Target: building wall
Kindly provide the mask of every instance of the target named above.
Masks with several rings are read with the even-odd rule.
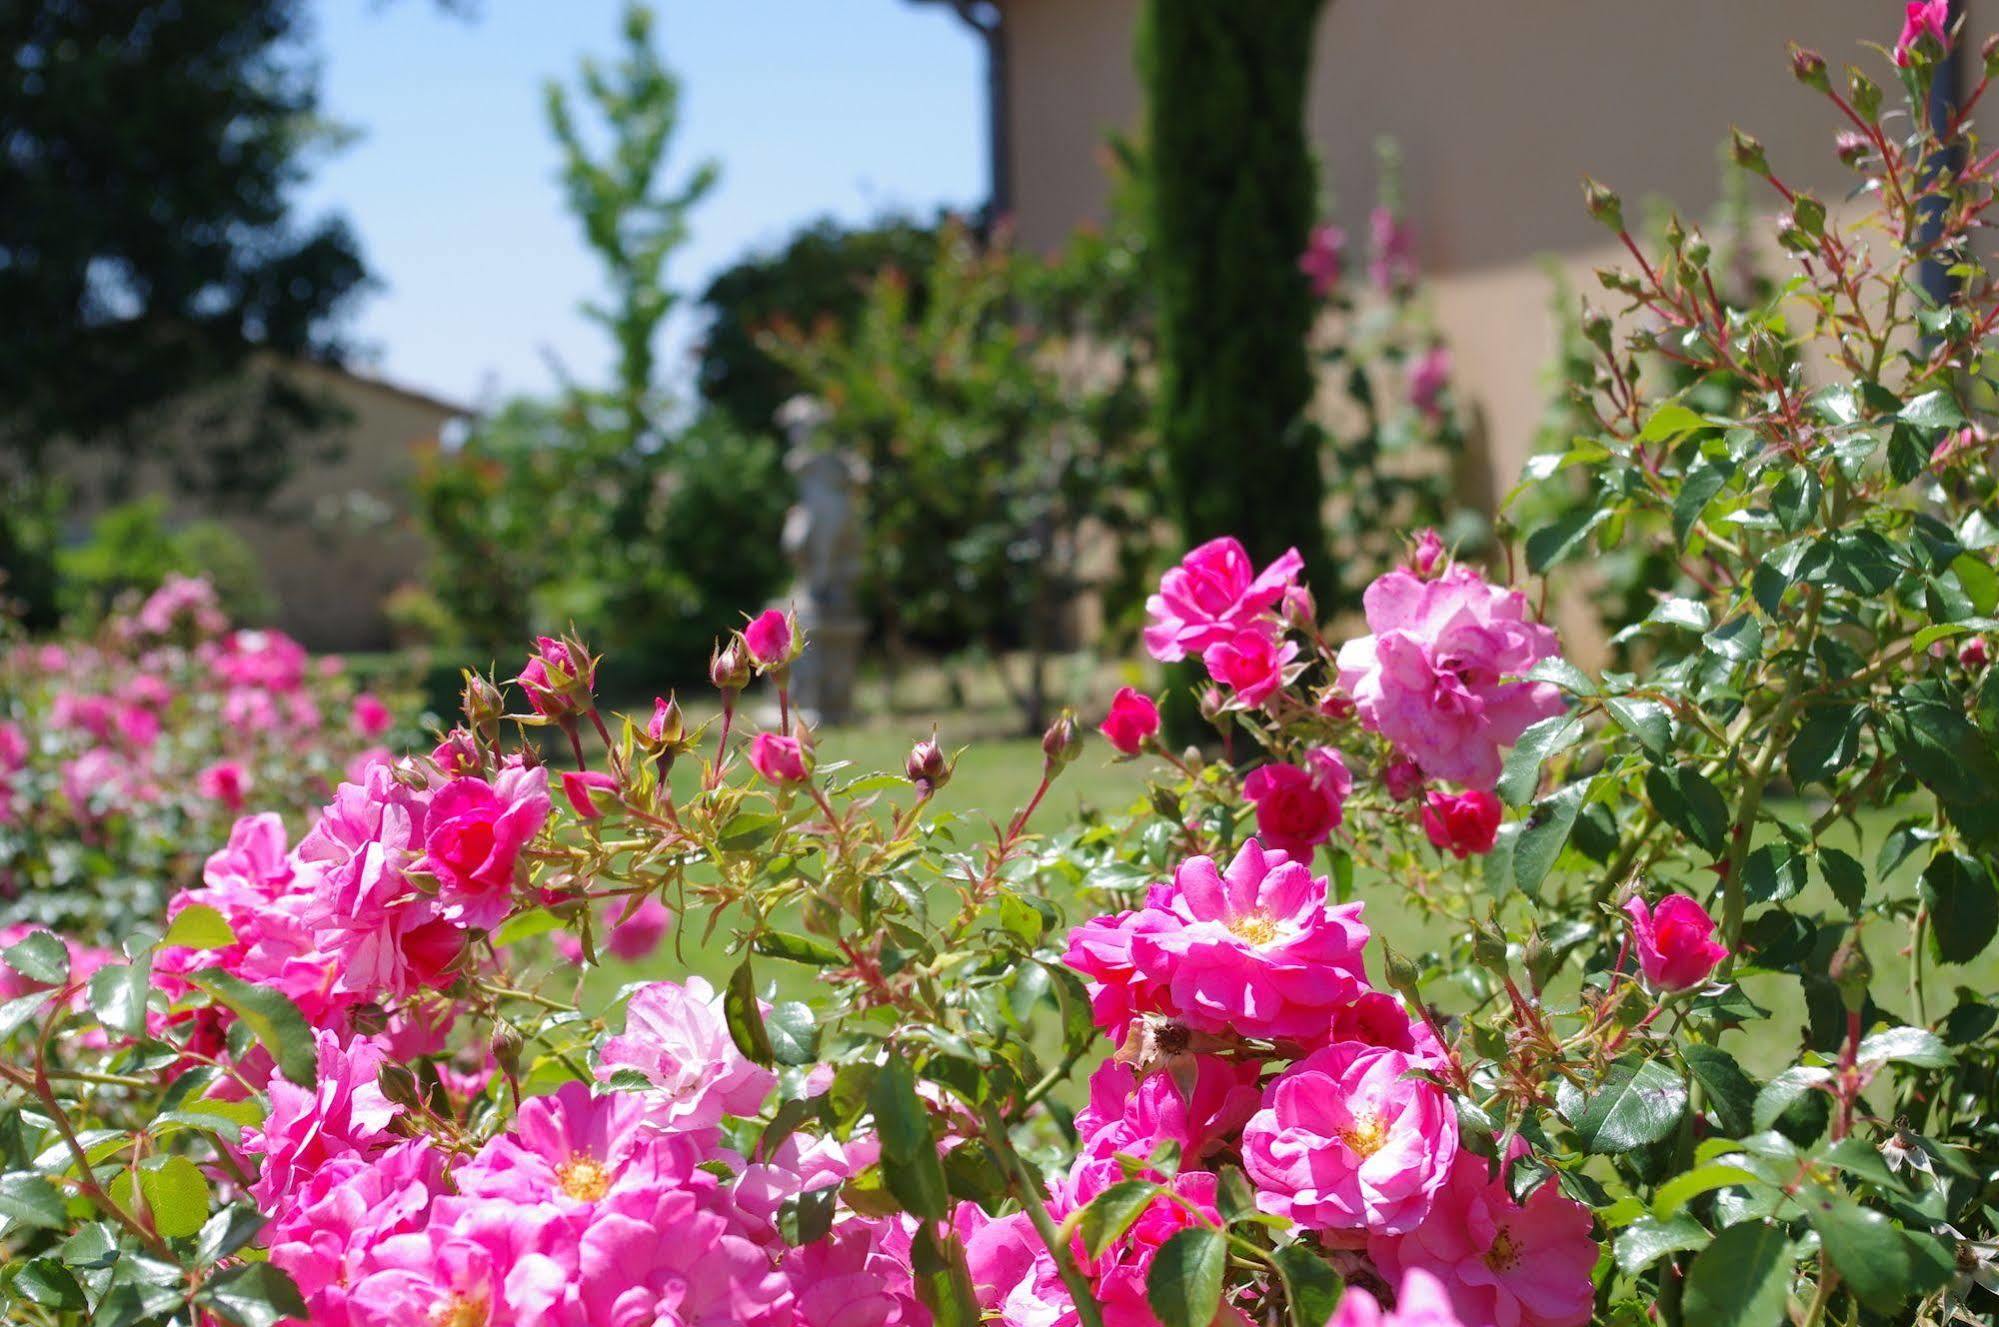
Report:
[[[1679,0],[1601,5],[1559,0],[1333,0],[1319,28],[1309,122],[1336,218],[1360,241],[1375,191],[1375,140],[1386,134],[1401,147],[1403,190],[1442,329],[1452,344],[1459,386],[1483,412],[1492,476],[1485,492],[1503,494],[1519,472],[1546,402],[1545,372],[1556,348],[1543,255],[1557,255],[1579,289],[1595,289],[1591,269],[1609,256],[1605,233],[1581,209],[1580,178],[1591,174],[1624,194],[1629,216],[1648,195],[1672,199],[1689,217],[1705,216],[1718,196],[1717,150],[1734,123],[1761,138],[1779,175],[1835,201],[1852,180],[1832,156],[1833,111],[1789,73],[1786,42],[1792,38],[1822,51],[1835,68],[1854,61],[1879,78],[1887,66],[1860,41],[1893,42],[1902,7],[1884,0]],[[1130,53],[1139,0],[1003,0],[1009,41],[1014,217],[1023,243],[1052,248],[1077,222],[1100,216],[1106,193],[1101,148],[1107,133],[1139,129],[1143,107]]]

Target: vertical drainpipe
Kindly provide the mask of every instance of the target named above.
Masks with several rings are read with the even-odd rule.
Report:
[[[953,11],[981,40],[986,52],[986,68],[989,165],[989,196],[984,221],[986,230],[1011,214],[1013,203],[1010,136],[1010,107],[1007,45],[1003,9],[998,0],[950,0]]]
[[[1964,80],[1965,58],[1962,36],[1947,58],[1935,71],[1927,111],[1932,131],[1941,135],[1956,107]],[[1933,257],[1924,261],[1919,271],[1919,282],[1925,294],[1938,305],[1946,304],[1958,296],[1960,283],[1948,274],[1947,264]],[[1934,238],[1941,226],[1941,200],[1934,200],[1926,204],[1921,236],[1925,244]],[[1935,164],[1934,170],[1949,172],[1959,168],[1962,160],[1962,148],[1954,148]],[[1965,0],[1952,0],[1949,9],[1949,24],[1958,25],[1964,21]]]

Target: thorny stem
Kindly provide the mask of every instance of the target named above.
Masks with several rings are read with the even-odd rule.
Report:
[[[988,1102],[982,1111],[987,1144],[1006,1174],[1009,1187],[1021,1204],[1051,1257],[1071,1298],[1079,1320],[1086,1327],[1104,1327],[1101,1310],[1088,1279],[1075,1264],[1072,1249],[1067,1246],[1040,1197],[1038,1187],[1013,1145],[996,1107]]]

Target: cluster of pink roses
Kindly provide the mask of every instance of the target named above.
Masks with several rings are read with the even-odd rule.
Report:
[[[1212,1218],[1217,1169],[1224,1160],[1242,1166],[1262,1207],[1345,1254],[1352,1274],[1392,1289],[1398,1306],[1429,1304],[1436,1324],[1566,1327],[1588,1320],[1597,1250],[1589,1210],[1547,1182],[1519,1203],[1487,1159],[1461,1147],[1455,1108],[1442,1083],[1458,1072],[1429,1024],[1367,979],[1362,904],[1328,904],[1328,882],[1285,854],[1251,840],[1223,872],[1207,857],[1188,860],[1137,909],[1087,922],[1072,933],[1066,961],[1087,978],[1098,1025],[1123,1046],[1119,1060],[1160,1066],[1140,1079],[1121,1061],[1099,1070],[1089,1111],[1077,1118],[1084,1151],[1050,1210],[1072,1210],[1121,1174],[1098,1164],[1119,1153],[1141,1163],[1165,1140],[1181,1148],[1173,1199],[1162,1195],[1092,1278],[1106,1304],[1117,1303],[1159,1242],[1188,1220],[1187,1205]],[[1061,1320],[1023,1308],[1062,1303],[1061,1284],[1018,1231],[973,1220],[968,1247],[991,1281],[988,1303],[1008,1324]],[[1117,1113],[1105,1105],[1111,1084],[1129,1105]]]
[[[730,1042],[716,996],[699,980],[643,986],[632,996],[625,1033],[605,1043],[597,1070],[603,1080],[633,1074],[644,1087],[605,1093],[577,1081],[523,1103],[511,1127],[462,1157],[397,1127],[416,1102],[391,1100],[378,1084],[391,1050],[380,1038],[320,1032],[317,1086],[310,1092],[273,1077],[270,1114],[261,1128],[245,1131],[244,1150],[261,1165],[251,1196],[273,1218],[263,1237],[273,1263],[294,1278],[316,1327],[398,1327],[412,1323],[475,1323],[490,1327],[671,1323],[683,1327],[883,1327],[928,1321],[911,1290],[909,1223],[842,1213],[821,1239],[794,1249],[780,1236],[780,1209],[803,1195],[843,1183],[874,1160],[874,1146],[793,1134],[767,1152],[746,1158],[724,1146],[722,1120],[761,1112],[776,1078],[746,1061]]]

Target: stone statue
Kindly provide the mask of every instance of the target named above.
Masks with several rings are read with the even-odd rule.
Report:
[[[830,411],[817,399],[801,395],[785,403],[775,416],[787,439],[786,467],[794,475],[798,497],[785,518],[781,543],[796,572],[791,601],[808,646],[792,669],[792,700],[810,724],[843,723],[851,716],[854,684],[865,627],[858,605],[858,587],[863,568],[864,546],[859,514],[861,493],[867,477],[866,464],[839,451],[825,435]]]

